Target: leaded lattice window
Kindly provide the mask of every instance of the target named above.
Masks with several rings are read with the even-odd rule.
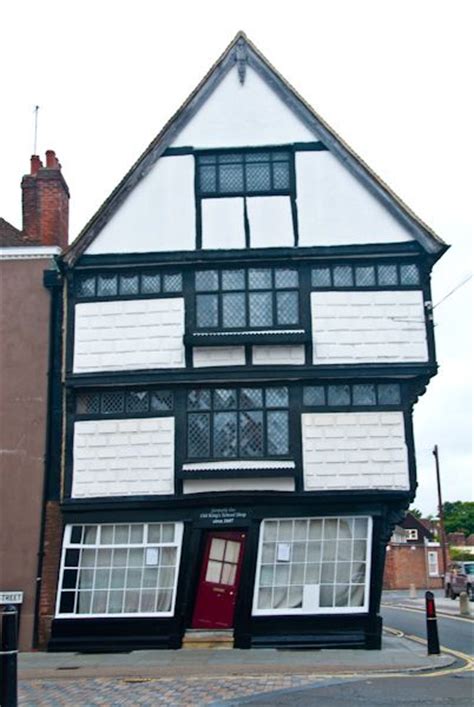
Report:
[[[204,270],[195,272],[195,325],[198,330],[235,330],[295,327],[300,323],[299,289],[299,279],[298,270],[291,268],[250,268],[226,270]]]
[[[114,390],[112,391],[81,391],[76,396],[76,416],[81,417],[130,417],[136,415],[154,415],[172,412],[174,405],[174,397],[172,392],[168,390],[136,390],[130,391]]]
[[[192,460],[213,459],[244,459],[289,456],[289,434],[288,389],[284,387],[272,387],[270,388],[222,388],[189,390],[187,398],[187,457]]]
[[[349,613],[367,610],[368,600],[370,568],[371,517],[344,517],[265,519],[261,525],[253,614],[279,614]]]
[[[304,386],[303,391],[303,406],[308,407],[339,407],[343,408],[352,407],[397,406],[401,405],[401,388],[399,383],[368,383],[353,384],[331,384]]]
[[[71,616],[79,618],[88,616],[135,615],[173,615],[183,530],[182,523],[151,523],[146,524],[86,525],[66,525],[63,547],[58,598],[56,613],[58,617]]]
[[[281,150],[258,151],[197,154],[198,189],[198,195],[202,197],[219,196],[289,194],[291,187],[291,153]]]
[[[103,298],[124,298],[146,296],[160,294],[165,296],[175,293],[181,293],[183,288],[182,273],[163,273],[153,270],[136,273],[118,273],[80,274],[76,277],[75,292],[78,299]]]
[[[380,287],[407,287],[420,286],[420,274],[418,265],[414,263],[399,264],[395,263],[384,263],[376,265],[328,265],[313,267],[311,273],[312,288],[316,289],[339,288],[337,289],[354,288],[360,289]]]

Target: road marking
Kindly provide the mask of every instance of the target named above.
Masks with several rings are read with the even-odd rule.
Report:
[[[464,672],[474,672],[474,657],[459,651],[442,646],[440,646],[441,652],[450,654],[459,659],[465,661],[465,665],[455,668],[443,668],[429,672],[409,673],[393,674],[389,677],[435,677]],[[384,627],[385,630],[396,635],[422,644],[427,646],[427,641],[424,639],[415,635],[408,635],[398,629],[388,627]],[[385,677],[381,675],[374,675],[374,677]]]
[[[380,605],[385,608],[392,609],[415,612],[416,613],[421,613],[425,614],[425,610],[421,608],[409,607],[399,605],[395,604],[386,604],[384,603]],[[461,621],[473,624],[473,619],[467,618],[462,617],[444,613],[440,613],[438,610],[437,614],[437,618],[447,618],[459,621]]]

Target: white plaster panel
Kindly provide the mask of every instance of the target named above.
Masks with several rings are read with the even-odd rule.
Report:
[[[183,341],[184,329],[184,298],[158,298],[154,299],[120,300],[101,302],[79,303],[75,307],[74,372],[79,373],[98,371],[173,368],[185,367],[185,361]]]
[[[303,345],[267,345],[263,346],[252,346],[252,363],[255,365],[301,365],[305,363],[305,350]]]
[[[407,241],[412,240],[412,236],[366,188],[328,151],[319,152],[297,152],[295,157],[299,242],[299,246],[324,245],[363,244]]]
[[[250,247],[259,248],[285,246],[294,246],[295,242],[293,221],[289,196],[260,196],[260,197],[247,197],[247,211],[249,223],[250,239]]]
[[[174,493],[174,417],[159,417],[142,419],[82,421],[75,422],[74,428],[72,497],[123,496],[135,495],[168,494]]]
[[[245,478],[239,479],[185,479],[183,482],[183,494],[242,491],[283,491],[294,492],[295,486],[293,478],[278,477],[270,478],[252,479]]]
[[[242,197],[232,197],[234,198],[202,199],[202,248],[217,249],[245,248],[244,211],[244,201]]]
[[[232,347],[193,347],[193,366],[197,368],[201,367],[226,366],[245,365],[245,351],[244,347],[230,346]]]
[[[419,362],[428,360],[427,342],[422,291],[394,291],[354,291],[312,292],[311,297],[313,352],[313,364],[387,362]]]
[[[135,187],[96,238],[86,250],[86,254],[153,252],[176,250],[193,250],[195,246],[195,204],[194,181],[194,158],[189,155],[164,157],[160,158],[149,172]]]
[[[302,415],[302,431],[304,486],[306,490],[383,489],[409,489],[408,460],[402,411],[352,413],[306,413]]]
[[[220,147],[281,144],[302,141],[313,141],[319,139],[297,116],[253,69],[247,65],[244,85],[240,83],[236,67],[229,71],[195,115],[179,134],[172,146],[190,146],[202,148],[209,147],[215,148]]]

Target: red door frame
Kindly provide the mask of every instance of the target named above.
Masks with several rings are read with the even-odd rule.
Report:
[[[246,532],[241,530],[223,531],[209,529],[206,533],[206,537],[201,558],[201,564],[191,624],[192,628],[198,628],[211,630],[232,628],[234,624],[235,607],[238,594],[246,539]],[[206,581],[206,577],[212,540],[216,538],[238,542],[240,547],[234,580],[232,584],[226,584]]]

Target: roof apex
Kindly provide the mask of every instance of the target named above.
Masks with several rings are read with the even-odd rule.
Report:
[[[243,30],[239,30],[201,81],[149,145],[63,254],[64,261],[70,266],[80,257],[136,185],[150,170],[179,132],[188,122],[235,64],[248,63],[304,122],[306,126],[320,135],[325,145],[349,170],[409,231],[415,240],[419,241],[424,249],[436,260],[450,247],[426,225],[341,138],[277,70],[251,41]],[[238,42],[244,42],[247,50],[244,56],[238,54]],[[239,78],[243,81],[239,66]]]

